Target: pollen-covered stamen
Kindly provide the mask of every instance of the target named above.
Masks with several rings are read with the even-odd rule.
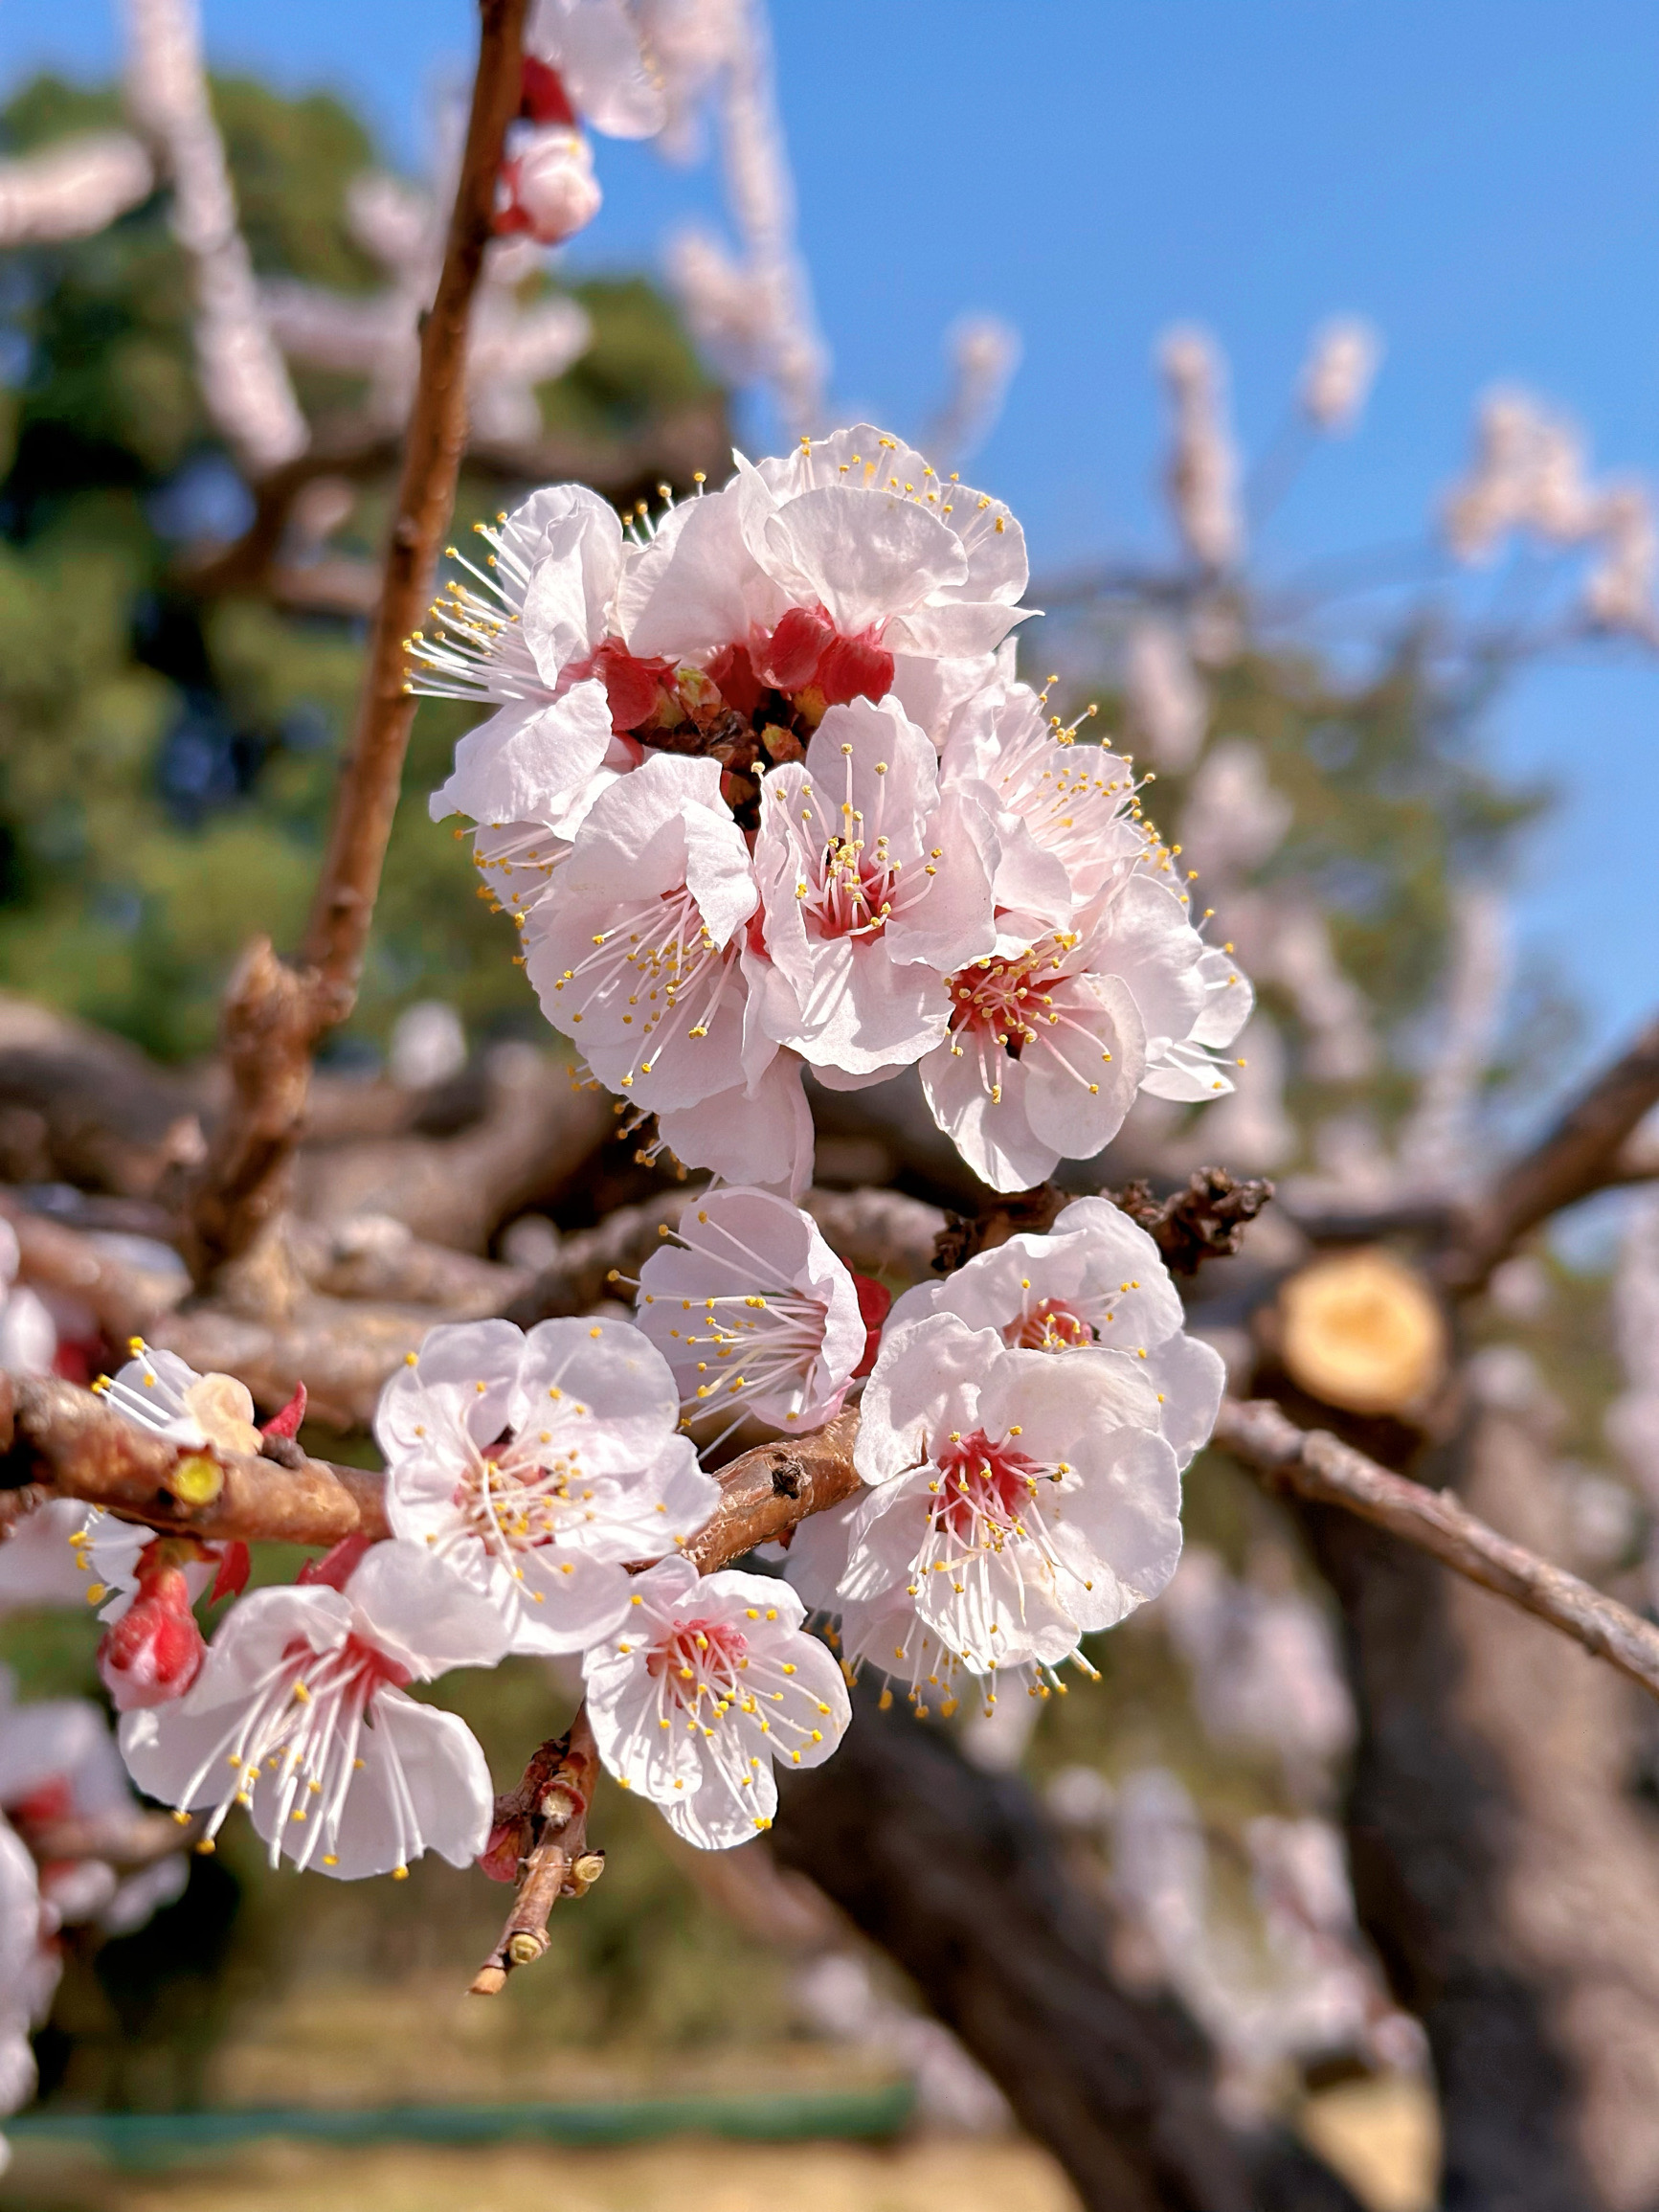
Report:
[[[270,1862],[277,1865],[286,1828],[308,1823],[310,1831],[293,1859],[303,1869],[320,1851],[325,1864],[332,1864],[353,1775],[361,1766],[357,1749],[371,1701],[383,1688],[403,1688],[412,1678],[399,1664],[353,1635],[337,1649],[319,1654],[303,1637],[294,1639],[257,1683],[182,1791],[179,1802],[190,1805],[220,1763],[229,1770],[204,1833],[207,1841],[215,1838],[234,1804],[252,1810],[258,1792],[277,1797],[270,1842]],[[388,1769],[400,1870],[420,1848],[412,1801],[392,1736],[383,1730],[376,1746]]]
[[[415,633],[406,649],[423,672],[411,676],[409,688],[423,695],[477,700],[552,698],[518,623],[531,571],[498,528],[507,520],[504,512],[495,526],[474,526],[490,549],[485,569],[477,567],[451,546],[445,553],[475,580],[472,585],[451,577],[428,613],[437,634]]]
[[[1018,955],[989,955],[946,980],[953,1003],[950,1023],[952,1053],[959,1058],[970,1048],[976,1052],[985,1087],[997,1103],[1001,1095],[1000,1056],[1020,1060],[1046,1050],[1069,1077],[1093,1094],[1100,1087],[1075,1067],[1053,1031],[1084,1036],[1091,1055],[1109,1060],[1092,1029],[1056,1002],[1056,992],[1068,982],[1081,940],[1072,933],[1055,931]]]
[[[552,983],[552,992],[579,999],[579,1008],[569,1016],[574,1026],[601,1005],[607,1019],[635,1033],[635,1048],[629,1071],[618,1079],[621,1089],[629,1088],[639,1073],[648,1073],[670,1038],[679,1033],[695,1040],[707,1035],[739,957],[737,940],[716,947],[690,891],[684,887],[620,910],[619,919],[594,936],[594,949]]]
[[[951,1539],[965,1551],[1000,1548],[1010,1538],[1027,1536],[1040,1479],[1054,1477],[1004,1437],[994,1441],[981,1430],[965,1436],[954,1436],[935,1456],[938,1477],[930,1520],[930,1536]]]

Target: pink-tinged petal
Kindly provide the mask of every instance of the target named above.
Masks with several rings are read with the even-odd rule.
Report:
[[[557,702],[512,701],[458,741],[453,773],[430,800],[430,812],[435,822],[459,812],[484,825],[518,822],[559,823],[603,763],[612,737],[610,710],[603,686],[593,680],[577,684]]]
[[[627,1615],[633,1579],[620,1562],[597,1560],[567,1546],[528,1550],[523,1557],[521,1593],[510,1648],[514,1654],[543,1656],[579,1654],[620,1629]]]
[[[629,1322],[559,1318],[536,1324],[525,1341],[519,1386],[512,1410],[512,1426],[529,1442],[543,1425],[551,1428],[557,1450],[578,1445],[583,1463],[605,1475],[636,1470],[654,1458],[677,1427],[680,1395],[668,1366],[656,1346]]]
[[[1058,986],[1053,994],[1053,1027],[1039,1019],[1039,1042],[1026,1045],[1021,1063],[1030,1070],[1023,1105],[1035,1137],[1065,1158],[1089,1159],[1116,1135],[1132,1104],[1146,1062],[1138,1007],[1126,986],[1115,978],[1085,974]]]
[[[773,625],[787,611],[788,599],[766,576],[745,546],[738,502],[729,490],[681,504],[660,526],[654,541],[632,565],[617,596],[617,615],[622,633],[634,653],[702,662],[725,646],[747,643],[751,624]]]
[[[965,579],[969,566],[954,533],[926,509],[891,492],[855,490],[837,485],[812,490],[787,502],[766,521],[762,564],[780,586],[822,603],[840,632],[858,634],[918,603],[931,591]]]
[[[946,975],[993,949],[997,934],[994,918],[993,884],[999,856],[997,836],[989,815],[970,794],[956,790],[946,794],[929,822],[928,894],[909,903],[898,902],[885,934],[886,955],[897,963],[923,963]]]
[[[1148,1351],[1146,1371],[1159,1396],[1159,1428],[1174,1451],[1178,1467],[1185,1468],[1197,1451],[1209,1441],[1226,1381],[1225,1363],[1212,1346],[1197,1338],[1176,1333]]]
[[[487,1443],[506,1426],[523,1346],[522,1332],[505,1320],[490,1320],[435,1327],[423,1341],[416,1362],[396,1371],[386,1387],[375,1415],[375,1435],[385,1456],[420,1452],[424,1436],[432,1434],[447,1421],[459,1424],[477,1443]]]
[[[431,1680],[453,1667],[496,1664],[506,1648],[506,1633],[497,1608],[421,1545],[393,1541],[373,1546],[345,1588],[356,1631],[418,1679]]]
[[[811,1182],[814,1141],[811,1111],[802,1087],[800,1061],[782,1052],[773,1059],[758,1082],[712,1093],[690,1106],[658,1110],[658,1130],[664,1144],[684,1165],[705,1168],[720,1177],[772,1188],[794,1199],[798,1197]]]
[[[1078,1628],[1086,1633],[1110,1627],[1168,1586],[1178,1561],[1181,1544],[1179,1475],[1171,1447],[1160,1436],[1132,1429],[1103,1434],[1091,1455],[1085,1482],[1063,1500],[1063,1512],[1050,1516],[1049,1524],[1056,1551],[1082,1587],[1069,1594]]]
[[[363,1767],[352,1775],[335,1840],[326,1855],[313,1847],[308,1859],[310,1868],[345,1880],[387,1874],[433,1849],[457,1867],[469,1865],[485,1847],[493,1806],[491,1780],[482,1749],[459,1716],[412,1700],[395,1690],[381,1690],[372,1702],[371,1720],[356,1739]],[[268,1782],[256,1791],[250,1817],[257,1833],[293,1858],[305,1848],[318,1799],[312,1796],[305,1824],[281,1817],[282,1799]]]
[[[548,516],[519,613],[523,634],[541,677],[551,688],[568,666],[590,654],[606,634],[609,607],[622,567],[622,537],[616,512],[582,486],[560,486],[551,496],[569,500],[569,512]]]
[[[1155,1433],[1158,1423],[1157,1393],[1145,1372],[1146,1364],[1132,1355],[1095,1348],[1083,1348],[1062,1355],[1032,1349],[1001,1349],[993,1366],[985,1370],[975,1422],[994,1437],[1020,1433],[1020,1450],[1042,1466],[1070,1465],[1087,1478],[1092,1450],[1108,1433],[1128,1426]]]
[[[1218,947],[1205,951],[1197,962],[1197,971],[1207,994],[1205,1004],[1189,1033],[1189,1042],[1199,1046],[1221,1050],[1232,1044],[1246,1024],[1254,1005],[1254,990],[1232,956]]]
[[[979,1383],[1003,1346],[990,1332],[975,1331],[953,1315],[939,1315],[887,1333],[863,1399],[855,1462],[862,1478],[872,1484],[890,1481],[926,1459],[936,1437],[953,1429],[973,1427]]]
[[[1051,1174],[1061,1156],[1057,1147],[1043,1143],[1032,1131],[1026,1111],[1027,1071],[995,1046],[969,1038],[949,1037],[923,1059],[918,1070],[930,1112],[975,1174],[996,1190],[1008,1191],[1031,1188]]]
[[[1097,933],[1089,937],[1087,964],[1093,971],[1117,976],[1133,995],[1150,1047],[1161,1038],[1184,1039],[1206,1004],[1207,992],[1196,966],[1202,949],[1180,900],[1171,889],[1139,872],[1124,882],[1103,909]]]

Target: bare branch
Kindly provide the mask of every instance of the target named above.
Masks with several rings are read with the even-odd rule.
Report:
[[[1436,1558],[1454,1571],[1542,1619],[1659,1698],[1659,1630],[1590,1585],[1499,1534],[1451,1497],[1386,1470],[1328,1433],[1299,1430],[1272,1401],[1228,1401],[1222,1404],[1213,1439],[1271,1488],[1290,1490],[1311,1502],[1340,1506]]]
[[[581,1897],[604,1870],[604,1855],[587,1847],[587,1820],[599,1762],[596,1748],[584,1704],[578,1709],[567,1735],[544,1743],[532,1756],[516,1790],[497,1798],[490,1854],[517,1846],[518,1890],[501,1936],[470,1985],[470,1995],[498,1995],[514,1968],[535,1962],[548,1949],[547,1922],[559,1897]]]
[[[193,1196],[191,1261],[199,1282],[249,1247],[280,1200],[284,1172],[302,1129],[311,1049],[324,1030],[347,1017],[353,1005],[415,711],[405,685],[405,644],[433,588],[441,534],[449,519],[466,432],[465,353],[469,313],[492,231],[496,184],[506,128],[522,97],[522,28],[527,0],[480,0],[481,42],[465,147],[437,291],[422,334],[420,363],[355,736],[343,770],[300,972],[281,971],[268,947],[255,947],[227,1001],[223,1032],[236,1088]]]
[[[1626,1141],[1659,1098],[1659,1022],[1650,1022],[1624,1055],[1602,1072],[1568,1109],[1533,1151],[1502,1172],[1470,1214],[1459,1237],[1442,1261],[1442,1280],[1455,1293],[1468,1294],[1481,1290],[1493,1270],[1528,1231],[1547,1218],[1613,1182],[1624,1180],[1619,1164]]]
[[[759,1544],[780,1538],[806,1517],[841,1501],[862,1486],[852,1458],[858,1422],[857,1408],[848,1408],[822,1429],[800,1438],[781,1439],[748,1452],[718,1473],[723,1495],[711,1520],[685,1548],[685,1554],[704,1574],[718,1570]]]

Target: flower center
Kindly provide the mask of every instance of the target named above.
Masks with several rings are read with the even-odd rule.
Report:
[[[676,1623],[654,1646],[646,1658],[647,1672],[659,1682],[669,1703],[696,1716],[705,1698],[716,1711],[723,1712],[729,1703],[739,1698],[738,1674],[747,1661],[748,1638],[730,1623],[699,1617]]]
[[[735,937],[724,949],[713,944],[690,890],[684,886],[621,910],[618,921],[595,935],[594,950],[551,984],[555,995],[581,985],[580,1010],[569,1014],[572,1026],[579,1025],[596,1005],[606,1019],[634,1033],[635,1047],[630,1070],[617,1079],[619,1089],[631,1088],[638,1074],[650,1074],[665,1044],[689,1014],[684,1032],[692,1039],[706,1037],[739,953]]]
[[[1005,1341],[1015,1347],[1055,1351],[1095,1343],[1095,1331],[1086,1318],[1064,1300],[1044,1298],[1025,1311],[1004,1330]]]
[[[988,956],[949,980],[953,1002],[950,1026],[953,1032],[968,1031],[1018,1060],[1027,1045],[1038,1042],[1038,1023],[1052,1026],[1053,986],[1061,980],[1061,961],[1078,941],[1069,934],[1054,933],[1042,938],[1017,957]]]
[[[954,1539],[971,1549],[1000,1548],[1009,1538],[1026,1535],[1025,1517],[1036,1493],[1040,1471],[1036,1462],[1004,1438],[994,1441],[981,1430],[965,1436],[954,1436],[936,1456],[940,1485],[930,1515],[932,1531]]]

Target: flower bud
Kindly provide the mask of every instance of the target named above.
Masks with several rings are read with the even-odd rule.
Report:
[[[556,125],[538,130],[522,153],[503,166],[502,178],[508,199],[495,220],[499,233],[526,233],[544,245],[557,244],[585,227],[598,212],[602,196],[593,169],[592,152],[586,138],[577,130]]]
[[[163,1538],[147,1547],[139,1569],[139,1592],[130,1608],[107,1629],[98,1651],[99,1673],[118,1711],[161,1704],[183,1696],[193,1683],[205,1655],[205,1643],[194,1618],[184,1569],[168,1553],[176,1548]]]

